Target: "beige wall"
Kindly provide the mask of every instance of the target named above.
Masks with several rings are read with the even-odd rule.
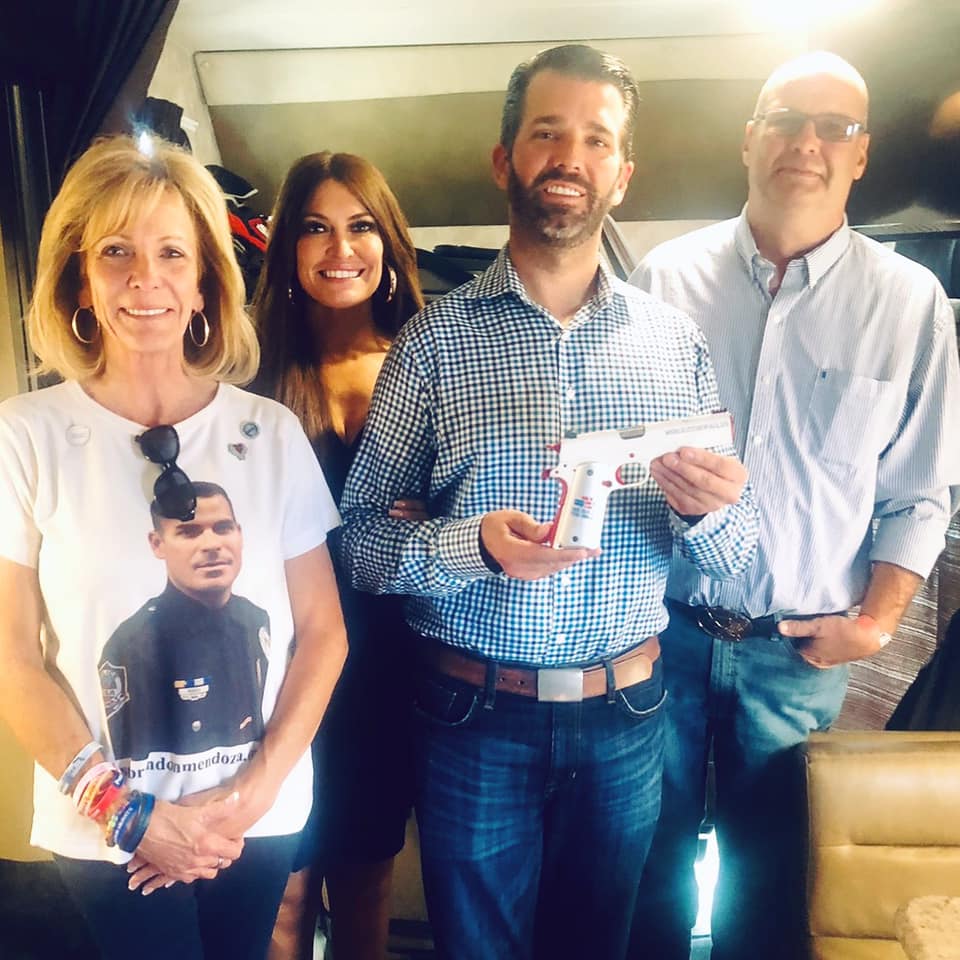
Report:
[[[7,727],[0,721],[0,767],[4,784],[0,788],[0,858],[26,860],[45,858],[49,855],[28,845],[28,840],[31,814],[32,764]],[[16,359],[21,354],[20,318],[12,318],[5,283],[2,237],[0,235],[0,400],[19,392],[26,381]]]
[[[396,194],[410,224],[421,227],[496,225],[506,221],[506,199],[493,183],[490,170],[491,148],[498,138],[504,88],[514,65],[540,48],[539,42],[333,49],[256,50],[197,53],[197,72],[224,164],[261,191],[251,206],[268,212],[288,166],[300,155],[324,149],[362,154],[380,168]],[[618,220],[715,219],[737,213],[743,204],[744,180],[740,154],[743,118],[751,114],[758,86],[773,66],[799,49],[798,39],[778,34],[593,40],[597,46],[623,57],[639,79],[644,106],[637,138],[638,167]]]
[[[29,835],[32,812],[32,798],[33,766],[24,751],[13,737],[6,725],[0,722],[0,767],[3,771],[3,785],[0,789],[0,859],[27,860],[49,859],[49,853],[29,845]]]
[[[15,358],[20,355],[22,341],[20,331],[19,319],[15,320],[11,316],[5,281],[6,275],[4,267],[2,234],[0,234],[0,400],[20,392],[25,386],[23,371],[19,369]]]

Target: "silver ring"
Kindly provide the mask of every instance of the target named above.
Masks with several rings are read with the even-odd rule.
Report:
[[[223,868],[224,861],[222,856],[218,856],[217,867],[218,870]]]

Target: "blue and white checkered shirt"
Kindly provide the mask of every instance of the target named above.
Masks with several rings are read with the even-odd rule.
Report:
[[[862,599],[873,561],[890,562],[926,577],[944,545],[944,533],[957,500],[960,477],[960,444],[957,436],[960,388],[953,312],[940,285],[926,269],[844,226],[817,248],[790,262],[775,298],[768,291],[775,267],[758,252],[745,214],[659,245],[645,257],[630,281],[688,313],[703,329],[715,363],[722,402],[734,415],[737,448],[748,470],[761,517],[759,553],[754,566],[737,582],[712,580],[688,563],[678,562],[671,575],[668,595],[689,603],[717,605],[754,617],[775,613],[813,614],[847,609]]]
[[[599,270],[597,292],[565,327],[528,297],[505,250],[483,275],[435,302],[405,326],[386,359],[375,390],[367,424],[342,500],[344,557],[355,585],[369,591],[408,594],[407,617],[415,631],[490,658],[546,666],[589,662],[611,656],[661,630],[668,620],[662,600],[673,544],[713,577],[738,575],[753,559],[758,519],[748,490],[735,505],[714,512],[692,527],[673,514],[655,483],[614,493],[609,502],[600,555],[543,580],[525,581],[490,572],[479,551],[479,526],[484,513],[510,507],[549,521],[558,505],[559,485],[542,477],[558,458],[548,447],[568,431],[620,429],[647,422],[698,415],[719,409],[714,376],[703,337],[689,318]],[[387,508],[401,496],[420,496],[428,502],[431,520],[418,523],[388,518]]]

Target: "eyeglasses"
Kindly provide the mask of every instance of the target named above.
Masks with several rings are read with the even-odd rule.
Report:
[[[196,495],[193,483],[176,463],[180,450],[179,436],[172,425],[160,425],[149,429],[135,438],[145,458],[151,462],[163,466],[162,471],[154,484],[153,491],[161,516],[186,522],[194,519],[196,510]]]
[[[832,113],[808,114],[788,108],[777,108],[755,115],[752,120],[764,122],[768,130],[778,135],[786,137],[794,137],[803,130],[808,121],[813,122],[817,137],[822,140],[832,142],[849,142],[857,133],[866,131],[865,125],[845,115]]]

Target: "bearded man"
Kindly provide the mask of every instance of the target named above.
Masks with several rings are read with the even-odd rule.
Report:
[[[609,275],[599,258],[602,219],[623,197],[631,176],[637,85],[622,62],[584,45],[550,49],[515,69],[507,91],[499,143],[493,150],[494,177],[509,198],[509,242],[485,274],[436,302],[406,324],[385,362],[342,503],[346,560],[358,588],[406,594],[406,619],[419,637],[416,689],[417,810],[426,898],[438,954],[445,958],[623,957],[641,870],[659,810],[663,695],[657,634],[668,622],[662,598],[671,555],[675,549],[712,577],[736,576],[751,561],[757,521],[742,465],[733,456],[685,447],[654,462],[648,482],[610,499],[601,550],[555,549],[545,543],[558,492],[542,475],[558,461],[553,445],[565,434],[713,413],[720,405],[702,334],[685,316]],[[414,492],[427,503],[430,520],[418,523],[390,518],[392,500]]]

